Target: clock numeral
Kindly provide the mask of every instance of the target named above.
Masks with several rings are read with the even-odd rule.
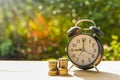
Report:
[[[80,43],[80,39],[77,39],[77,43]]]
[[[86,42],[86,38],[82,38],[82,42]]]
[[[81,61],[83,65],[85,63],[86,62],[82,59]]]
[[[89,39],[89,45],[91,43],[91,39]]]
[[[71,48],[70,51],[73,52],[74,50],[75,49]]]
[[[94,54],[96,51],[96,49],[93,49]]]
[[[74,53],[71,57],[71,58],[75,58],[75,54]]]
[[[91,62],[91,58],[88,58],[88,62]]]
[[[77,44],[72,44],[73,47],[77,47]]]
[[[96,55],[92,54],[92,58],[95,58],[95,56]]]
[[[95,43],[92,43],[92,47],[96,46],[95,45]]]

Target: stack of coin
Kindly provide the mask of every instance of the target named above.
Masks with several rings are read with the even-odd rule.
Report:
[[[59,70],[59,75],[67,75],[68,73],[68,68],[67,70],[68,64],[68,59],[66,58],[59,58],[59,65],[58,72]]]
[[[48,75],[53,76],[57,75],[58,71],[57,66],[57,60],[50,60],[49,62],[49,66],[48,64],[49,68]]]

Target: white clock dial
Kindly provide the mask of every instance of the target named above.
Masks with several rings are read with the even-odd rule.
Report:
[[[91,36],[90,35],[86,35],[82,34],[83,35],[78,35],[71,39],[71,41],[69,43],[67,48],[68,54],[69,57],[72,62],[77,65],[82,66],[90,65],[91,64],[95,61],[99,54],[99,48],[98,44],[95,39]]]

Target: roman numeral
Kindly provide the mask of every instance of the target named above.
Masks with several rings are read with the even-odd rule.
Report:
[[[80,43],[80,39],[77,39],[77,43]]]
[[[91,62],[91,60],[92,59],[88,58],[88,62]]]
[[[95,43],[92,43],[92,47],[96,46],[95,45]]]
[[[95,56],[96,55],[92,54],[92,58],[95,58]]]
[[[73,47],[77,47],[77,44],[72,44]]]
[[[86,62],[82,59],[81,61],[83,65],[85,63]]]

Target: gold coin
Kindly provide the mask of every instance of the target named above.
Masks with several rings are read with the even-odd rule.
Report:
[[[57,70],[57,67],[53,66],[50,66],[49,69],[51,71]]]
[[[48,71],[48,75],[50,76],[54,76],[57,75],[57,70],[53,71]]]
[[[59,71],[59,75],[63,75],[62,76],[68,75],[68,71],[69,70],[60,68],[58,69]]]
[[[47,62],[50,64],[48,65],[57,65],[57,60],[51,60]]]
[[[48,60],[49,64],[57,64],[57,60],[49,60],[49,62]]]
[[[66,58],[59,58],[59,61],[68,61],[68,59]]]
[[[66,63],[64,64],[59,64],[59,68],[62,68],[67,69],[68,65]]]
[[[49,65],[49,70],[57,70],[57,60],[51,60],[50,59],[49,63],[48,67]]]
[[[66,58],[59,58],[59,68],[62,68],[67,69],[68,65],[68,59]]]

